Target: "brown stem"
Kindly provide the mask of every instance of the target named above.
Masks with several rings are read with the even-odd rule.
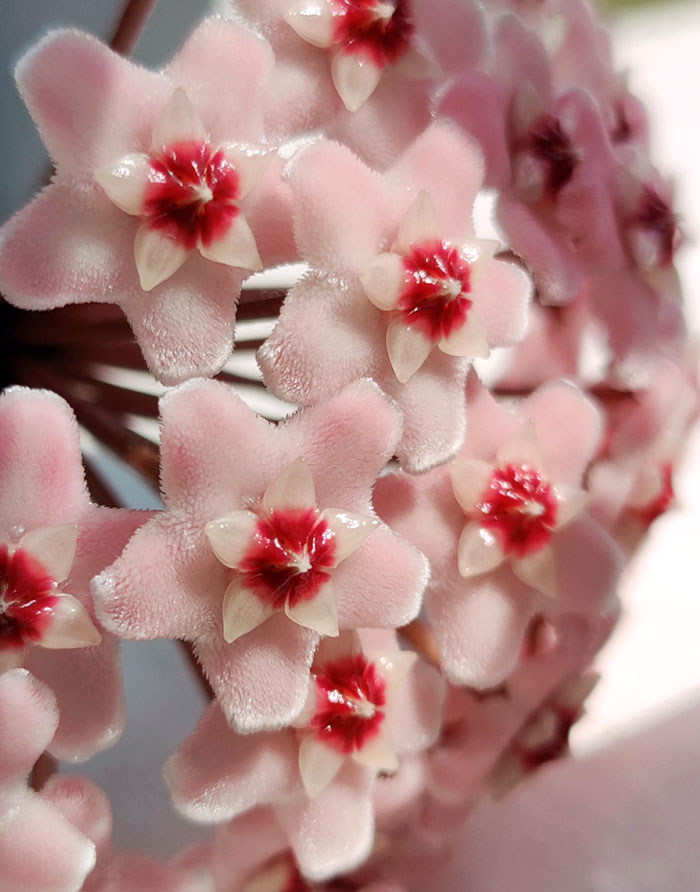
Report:
[[[440,665],[439,652],[435,638],[431,630],[425,623],[418,619],[398,629],[398,633],[408,644],[428,661],[439,669]]]
[[[114,51],[123,55],[130,54],[150,14],[155,6],[156,0],[129,0],[115,29],[110,45]]]

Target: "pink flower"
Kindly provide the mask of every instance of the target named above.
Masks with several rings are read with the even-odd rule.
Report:
[[[517,665],[524,634],[535,616],[555,617],[567,613],[595,616],[610,609],[620,561],[613,540],[583,512],[575,518],[582,505],[577,490],[600,437],[600,422],[595,409],[573,385],[560,381],[541,388],[512,411],[500,405],[473,380],[469,390],[470,423],[464,447],[452,465],[415,478],[399,473],[381,479],[374,498],[381,516],[422,550],[431,561],[431,580],[426,597],[426,612],[439,647],[442,668],[450,682],[488,689],[503,682]],[[530,433],[523,439],[523,421]],[[532,449],[536,437],[540,450]]]
[[[0,510],[0,669],[23,664],[50,687],[57,698],[61,720],[50,750],[58,757],[82,760],[114,742],[121,732],[124,719],[116,639],[108,635],[103,638],[95,622],[89,589],[90,579],[114,559],[135,529],[147,518],[145,513],[95,507],[91,502],[85,485],[76,420],[66,403],[52,393],[10,387],[0,398],[0,489],[3,495]]]
[[[3,730],[0,740],[0,856],[3,888],[17,892],[28,892],[39,889],[43,892],[62,892],[79,887],[95,865],[95,846],[51,800],[28,789],[27,779],[35,762],[50,745],[58,724],[58,712],[56,702],[49,689],[30,675],[26,670],[16,669],[0,674],[0,725]],[[94,789],[90,783],[84,780],[88,794]]]
[[[523,335],[531,283],[517,265],[492,258],[495,245],[475,238],[470,211],[481,182],[480,156],[450,127],[436,124],[419,137],[388,173],[380,178],[339,145],[319,141],[298,155],[289,175],[297,199],[296,236],[301,255],[312,267],[306,277],[289,293],[275,330],[258,354],[267,385],[279,396],[304,404],[318,402],[359,377],[371,376],[396,400],[404,415],[404,435],[396,454],[409,471],[420,471],[449,458],[459,448],[465,431],[464,386],[469,359],[487,354],[489,347],[514,343]]]
[[[147,72],[106,48],[92,37],[75,32],[53,32],[23,58],[16,71],[21,91],[58,169],[53,183],[4,227],[0,249],[0,275],[4,294],[18,306],[29,309],[47,309],[69,303],[97,301],[118,303],[124,310],[153,372],[168,384],[196,374],[215,374],[229,355],[238,294],[245,276],[265,263],[294,259],[283,187],[279,178],[281,163],[262,144],[264,140],[260,95],[272,64],[270,50],[260,38],[228,21],[211,19],[201,24],[162,74]]]
[[[415,654],[398,649],[393,631],[343,632],[338,639],[323,639],[312,666],[306,706],[290,729],[243,736],[230,730],[218,704],[211,704],[194,733],[168,761],[165,772],[177,809],[197,821],[219,821],[246,815],[253,820],[251,809],[270,805],[273,826],[277,822],[304,875],[317,881],[355,866],[369,853],[374,831],[372,796],[378,773],[396,772],[402,759],[431,746],[439,730],[445,683],[431,666],[417,662]]]
[[[304,706],[310,665],[321,635],[336,635],[338,630],[369,626],[399,627],[417,616],[427,578],[426,560],[376,519],[371,504],[371,488],[399,440],[399,414],[372,382],[358,382],[325,404],[299,413],[275,426],[255,415],[226,384],[191,382],[162,399],[162,483],[167,511],[155,517],[136,535],[122,557],[96,581],[95,592],[104,624],[124,638],[174,637],[191,641],[230,722],[241,731],[280,727],[294,719]]]

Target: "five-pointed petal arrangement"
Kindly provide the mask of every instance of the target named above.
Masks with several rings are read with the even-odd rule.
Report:
[[[375,518],[335,509],[318,510],[312,475],[304,459],[298,458],[269,484],[256,510],[239,510],[207,524],[206,532],[216,554],[223,564],[238,571],[226,592],[224,600],[224,637],[230,643],[266,620],[275,610],[283,608],[287,616],[296,623],[328,636],[338,636],[337,606],[332,585],[332,570],[359,547],[378,522]]]
[[[360,271],[359,277],[367,297],[379,309],[390,314],[386,337],[388,355],[397,378],[403,384],[423,365],[434,346],[449,355],[471,358],[487,358],[490,352],[484,328],[472,308],[473,301],[470,296],[499,245],[495,241],[470,238],[455,244],[443,238],[440,224],[429,194],[425,190],[418,195],[402,221],[391,252],[380,254]]]
[[[467,522],[460,536],[458,547],[458,571],[465,577],[477,576],[495,569],[508,560],[513,571],[522,581],[545,594],[555,596],[557,587],[554,556],[550,542],[555,532],[576,517],[584,508],[587,498],[584,491],[566,484],[551,482],[542,470],[543,458],[533,423],[527,421],[498,451],[493,465],[478,459],[457,459],[451,466],[452,483],[455,496],[466,516]]]
[[[317,652],[312,669],[312,681],[306,706],[295,723],[302,731],[299,752],[299,769],[306,792],[314,799],[333,779],[347,758],[378,771],[396,772],[399,763],[387,718],[393,692],[410,670],[416,658],[416,653],[405,651],[365,654],[357,633],[345,633],[335,642],[323,641]]]
[[[316,2],[301,0],[290,7],[285,16],[287,22],[303,39],[314,46],[330,50],[332,78],[338,93],[349,112],[357,111],[374,92],[386,67],[395,64],[409,52],[418,53],[411,49],[414,26],[410,0],[320,0]]]
[[[95,171],[95,177],[113,203],[127,213],[141,218],[142,223],[135,236],[134,252],[141,286],[147,292],[173,275],[196,248],[206,259],[253,271],[263,268],[254,236],[238,205],[263,174],[271,158],[270,150],[233,143],[212,145],[206,129],[182,88],[177,88],[153,129],[150,152],[129,154]]]

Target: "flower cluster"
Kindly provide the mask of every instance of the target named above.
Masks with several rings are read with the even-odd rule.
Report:
[[[104,349],[129,369],[147,368],[167,388],[158,406],[161,510],[149,512],[93,505],[81,460],[79,422],[142,470],[148,443],[135,440],[133,416],[149,414],[145,392],[132,404],[100,367],[98,351],[11,363],[15,382],[59,390],[10,387],[0,397],[0,870],[13,890],[162,890],[166,892],[402,892],[433,887],[443,848],[482,795],[502,796],[524,776],[568,751],[568,734],[596,680],[589,666],[618,616],[617,586],[625,561],[651,523],[673,504],[672,472],[699,401],[693,356],[687,347],[674,256],[682,241],[670,188],[650,161],[645,113],[614,68],[607,40],[583,0],[430,0],[238,0],[231,16],[204,20],[162,72],[146,71],[84,33],[53,31],[17,65],[18,86],[56,166],[52,183],[0,230],[0,286],[6,300],[21,310],[51,310],[69,304],[114,303],[123,310],[143,357],[123,334]],[[118,661],[118,639],[171,639],[186,642],[212,694],[195,731],[170,755],[163,772],[177,810],[194,821],[219,825],[212,838],[165,864],[114,848],[106,797],[85,778],[41,776],[50,758],[81,761],[117,741],[124,721]],[[255,411],[227,368],[237,319],[276,318],[258,341],[258,387],[293,405],[272,422]],[[271,294],[248,280],[260,271],[281,281],[288,263],[302,266],[294,282]],[[100,411],[99,396],[118,400],[117,423]],[[37,837],[51,844],[35,858]],[[490,195],[494,219],[482,219]]]

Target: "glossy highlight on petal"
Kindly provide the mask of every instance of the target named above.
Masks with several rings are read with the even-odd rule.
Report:
[[[31,643],[40,643],[54,619],[54,609],[59,599],[56,589],[56,581],[40,563],[25,548],[19,547],[11,551],[6,544],[0,544],[0,650],[18,650]]]
[[[379,70],[389,64],[394,64],[409,47],[414,30],[411,6],[407,0],[339,0],[333,39],[334,44],[341,46],[344,53],[361,53],[367,55]]]

